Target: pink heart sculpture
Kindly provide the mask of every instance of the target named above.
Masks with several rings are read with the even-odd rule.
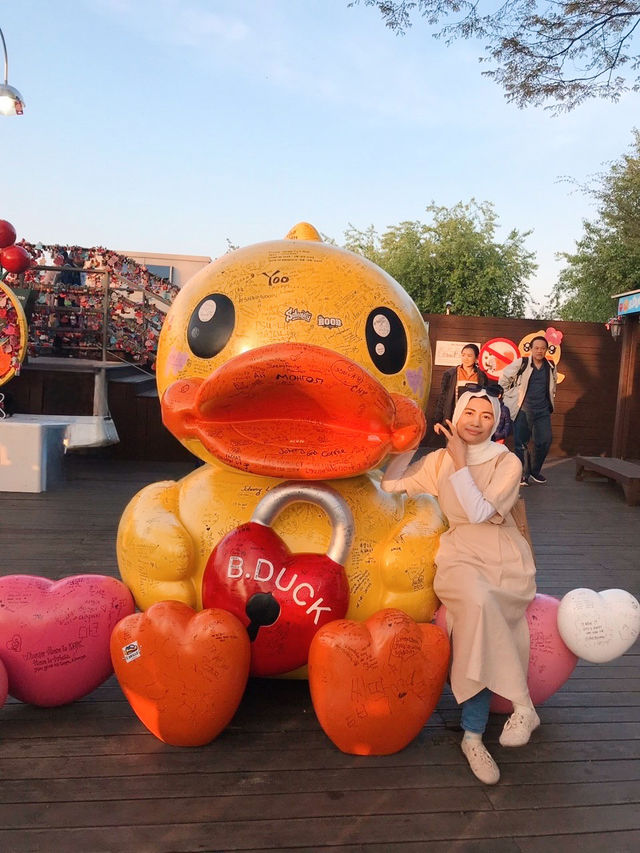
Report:
[[[10,694],[19,700],[43,707],[51,707],[71,702],[90,693],[113,672],[110,654],[110,635],[117,622],[134,611],[134,603],[130,591],[118,579],[97,575],[75,575],[56,582],[41,577],[22,575],[12,575],[0,579],[0,659],[7,670]]]
[[[568,679],[576,666],[578,658],[565,644],[558,630],[557,619],[560,601],[554,597],[542,594],[537,594],[527,609],[526,616],[530,634],[530,651],[527,681],[532,700],[535,705],[541,705],[557,691]],[[513,710],[511,702],[498,695],[494,695],[491,704],[491,711],[498,713],[509,713]],[[435,616],[435,622],[446,630],[446,608],[441,605]],[[455,640],[452,647],[455,656]]]

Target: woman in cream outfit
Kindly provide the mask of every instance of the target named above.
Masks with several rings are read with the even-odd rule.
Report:
[[[489,713],[492,692],[512,701],[514,709],[499,738],[502,746],[522,746],[541,722],[532,704],[527,685],[529,642],[526,609],[535,596],[535,567],[530,547],[513,522],[511,510],[518,498],[522,470],[520,460],[503,445],[490,441],[500,415],[498,400],[483,390],[462,393],[451,420],[435,428],[447,439],[447,446],[424,457],[407,468],[409,453],[398,457],[389,465],[381,484],[386,491],[404,491],[410,496],[423,492],[436,496],[450,526],[440,540],[434,589],[447,611],[447,624],[452,640],[451,687],[457,702],[462,705],[463,751],[475,776],[487,784],[496,784],[501,772],[482,741]]]

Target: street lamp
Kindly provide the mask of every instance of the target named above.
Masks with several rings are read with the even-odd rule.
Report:
[[[22,115],[24,108],[24,101],[18,90],[12,86],[8,84],[8,57],[5,39],[0,27],[0,40],[1,38],[4,54],[4,84],[0,84],[0,114],[9,116],[12,115]]]
[[[623,318],[619,316],[611,317],[605,324],[605,328],[610,332],[613,339],[616,340],[618,339],[622,332],[623,322]]]

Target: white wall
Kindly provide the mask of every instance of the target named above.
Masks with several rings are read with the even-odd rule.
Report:
[[[198,271],[211,262],[212,258],[205,256],[197,256],[170,254],[147,253],[117,250],[121,254],[145,266],[150,265],[169,266],[173,267],[173,284],[181,288]]]

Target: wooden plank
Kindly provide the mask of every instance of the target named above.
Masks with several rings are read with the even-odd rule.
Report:
[[[592,723],[601,721],[603,716],[603,709],[597,706],[579,707],[571,706],[571,708],[550,706],[545,704],[539,711],[544,726],[552,724],[573,724]],[[636,725],[640,724],[640,705],[624,706],[607,707],[606,712],[608,722],[623,722]],[[459,724],[460,710],[454,707],[450,709],[444,708],[442,701],[439,705],[439,715],[443,717],[449,727]],[[20,736],[13,727],[8,727],[7,731],[13,736]],[[498,725],[502,724],[504,717],[500,717]]]
[[[149,737],[141,723],[131,720],[135,730],[130,734],[94,734],[90,736],[57,737],[13,738],[3,747],[3,760],[8,761],[19,758],[40,759],[71,758],[89,756],[111,756],[125,753],[139,755],[158,752],[158,744],[154,738]],[[542,725],[533,742],[538,750],[558,741],[565,746],[573,742],[602,744],[631,741],[638,733],[638,724],[618,722],[614,727],[607,722],[574,724],[555,723],[552,728]],[[278,749],[280,758],[293,762],[300,750],[299,742],[294,738],[283,738],[282,733],[260,731],[260,743],[253,747],[247,744],[246,728],[235,731],[228,728],[215,742],[217,760],[227,762],[232,766],[247,758],[242,752],[266,754]],[[309,755],[317,758],[317,753],[323,754],[331,747],[330,742],[321,730],[304,730],[305,748]],[[498,735],[506,718],[494,716],[487,731]],[[431,729],[425,728],[421,736],[426,740],[430,750],[434,751],[440,746],[429,743]]]
[[[12,741],[37,738],[41,739],[73,737],[91,738],[99,734],[103,736],[126,736],[143,732],[142,726],[126,703],[115,709],[108,703],[103,707],[97,703],[92,706],[85,706],[87,712],[80,714],[75,710],[81,703],[75,703],[73,712],[64,716],[52,715],[43,716],[42,711],[28,716],[4,715],[2,726],[3,735]],[[541,709],[541,717],[545,726],[550,723],[579,724],[585,723],[596,724],[602,720],[603,708],[596,702],[585,707],[572,705],[568,708],[545,704]],[[606,706],[607,721],[637,725],[640,721],[640,703],[630,706]],[[427,729],[437,729],[443,725],[436,718],[442,718],[449,727],[459,724],[460,712],[453,702],[449,709],[441,700],[438,712],[427,724]],[[254,715],[248,712],[246,718],[231,725],[229,731],[239,730],[246,734],[258,728],[247,720]],[[305,725],[288,726],[292,731],[308,733],[317,726],[311,714]],[[504,717],[496,717],[495,727],[503,724]],[[260,737],[266,731],[261,724]]]
[[[80,777],[15,780],[0,789],[0,803],[36,802],[45,803],[99,800],[152,800],[171,797],[184,798],[194,794],[193,773],[185,768],[183,772],[162,773],[145,775],[143,781],[136,775],[112,777]],[[418,774],[408,774],[406,767],[380,767],[370,766],[335,768],[331,774],[331,787],[336,790],[391,790],[400,791],[418,786],[422,789],[476,788],[476,783],[462,764],[425,765]],[[549,778],[556,785],[620,783],[626,780],[638,781],[640,777],[639,761],[632,759],[619,761],[613,760],[537,763],[514,763],[499,787],[549,784]],[[279,795],[284,794],[322,792],[327,789],[327,776],[315,770],[294,770],[270,774],[248,771],[232,772],[214,769],[200,770],[196,765],[198,791],[216,791],[218,796],[237,796],[245,793]],[[449,789],[449,797],[459,796]]]
[[[158,814],[152,826],[113,826],[90,828],[72,826],[56,830],[21,829],[0,831],[0,844],[14,853],[35,849],[44,839],[59,851],[89,849],[94,852],[124,850],[180,853],[199,849],[223,851],[297,848],[306,846],[312,837],[315,848],[356,841],[360,844],[385,843],[391,845],[422,840],[437,840],[487,838],[509,839],[526,831],[527,835],[540,837],[575,832],[640,831],[640,811],[635,803],[620,805],[536,810],[532,808],[508,811],[458,811],[440,814],[422,810],[394,821],[387,813],[370,815],[365,824],[361,823],[359,811],[355,810],[343,817],[306,817],[281,821],[241,819],[231,822],[165,823]],[[428,809],[428,800],[425,796],[422,809]]]
[[[240,815],[268,815],[270,821],[285,821],[321,817],[336,817],[366,813],[370,810],[374,799],[376,809],[390,817],[419,811],[425,807],[425,791],[405,788],[401,798],[393,790],[361,791],[356,790],[306,793],[292,792],[286,797],[275,798],[270,794],[253,794],[245,791],[239,796],[218,796],[216,792],[198,796],[155,798],[155,806],[163,824],[192,823],[235,821]],[[56,804],[55,809],[42,810],[41,804],[13,804],[0,807],[0,825],[6,829],[57,828],[68,826],[96,827],[126,825],[130,827],[144,825],[148,820],[138,801],[111,800],[109,810],[105,809],[101,802],[85,801]],[[452,801],[447,790],[435,788],[428,792],[428,808],[430,813],[458,811],[460,805]],[[465,791],[465,806],[478,812],[492,808],[483,790],[471,787]]]
[[[507,839],[483,839],[474,841],[472,845],[467,841],[459,842],[455,841],[435,842],[426,841],[416,842],[404,842],[400,845],[393,845],[393,850],[401,850],[405,853],[521,853],[520,849],[514,841]],[[363,853],[363,845],[339,844],[333,844],[329,847],[322,848],[333,853]],[[389,844],[366,844],[366,853],[389,853],[390,848]],[[305,847],[296,847],[296,853],[318,853],[318,847],[303,846]],[[259,853],[258,848],[253,848],[254,853]]]
[[[631,803],[640,803],[640,779],[610,781],[606,785],[599,783],[573,783],[569,785],[559,785],[555,783],[502,786],[495,786],[487,789],[487,796],[496,810],[521,808],[525,794],[535,804],[537,809],[579,806]]]
[[[411,751],[383,757],[344,756],[327,743],[325,747],[287,751],[275,749],[253,750],[247,745],[241,750],[237,745],[223,754],[212,747],[202,754],[194,750],[185,751],[163,745],[151,738],[148,749],[138,753],[126,751],[64,756],[40,756],[36,754],[3,759],[2,772],[9,779],[114,777],[136,775],[142,777],[159,773],[193,773],[195,777],[201,771],[210,772],[213,767],[225,772],[290,772],[300,770],[311,770],[322,773],[336,769],[368,767],[403,767],[424,772],[425,767],[455,765],[468,772],[459,748],[459,733],[444,732],[432,741],[422,735],[413,742]],[[637,740],[621,741],[612,739],[605,741],[533,743],[519,750],[500,750],[499,760],[504,774],[510,765],[533,761],[543,763],[640,759],[640,744]],[[495,749],[497,738],[487,740],[490,748]]]
[[[611,831],[604,833],[593,833],[576,835],[572,837],[566,835],[556,836],[518,838],[518,848],[521,853],[549,853],[549,851],[562,851],[562,853],[602,853],[607,850],[613,853],[637,853],[640,842],[640,833],[636,831]]]
[[[594,707],[594,699],[593,694],[587,692],[581,693],[572,693],[559,691],[547,700],[543,708],[550,707]],[[628,706],[638,706],[640,702],[637,691],[602,693],[598,695],[596,706],[603,710],[602,719],[607,717],[606,709],[613,707]]]

